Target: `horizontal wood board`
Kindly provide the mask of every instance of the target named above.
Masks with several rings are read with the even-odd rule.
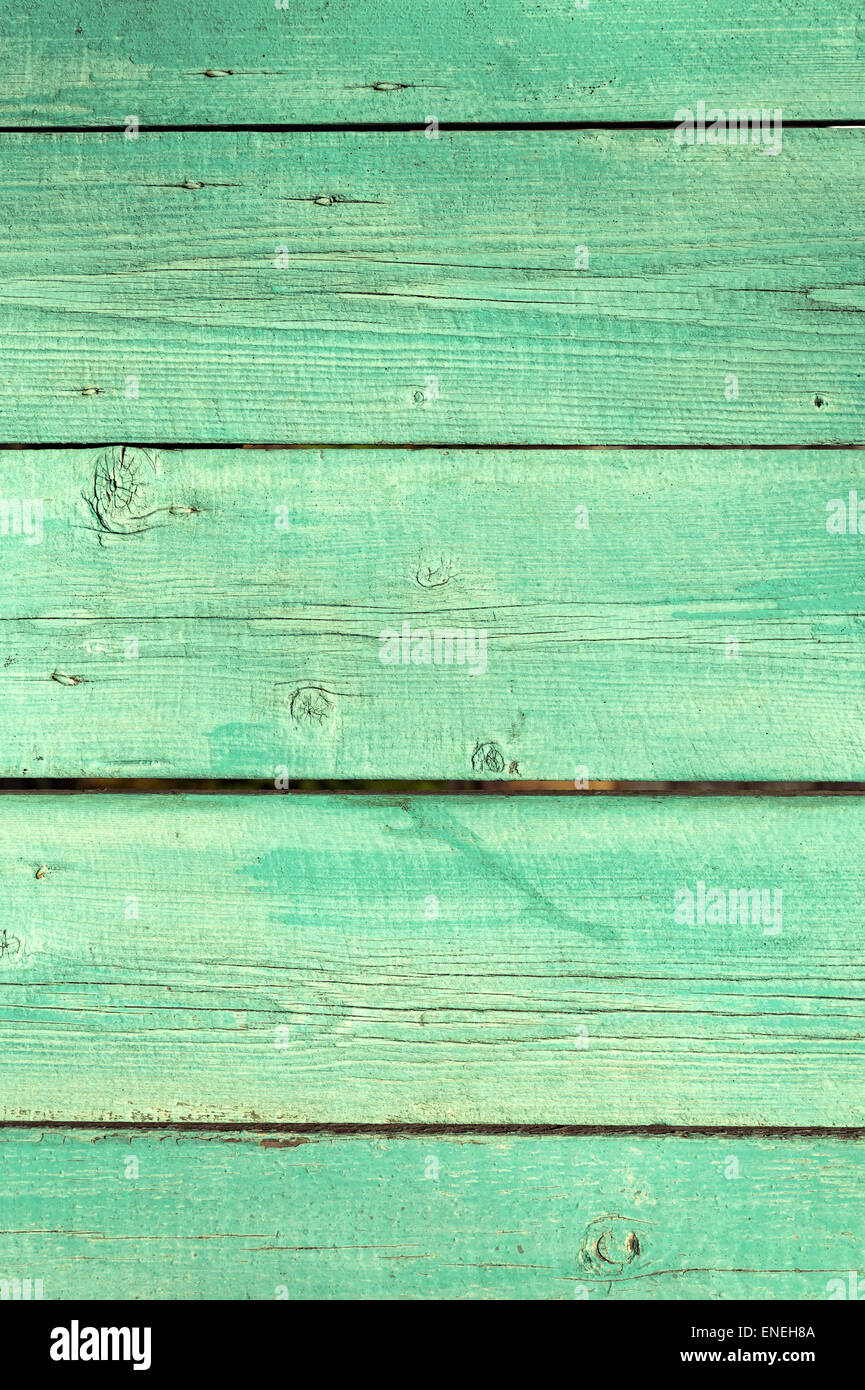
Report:
[[[4,1192],[0,1233],[0,1297],[143,1299],[473,1299],[664,1300],[738,1298],[821,1300],[848,1296],[863,1266],[863,1143],[837,1138],[530,1136],[331,1137],[306,1134],[44,1131],[0,1132],[0,1174]]]
[[[7,443],[178,442],[530,444],[862,444],[865,440],[863,208],[865,204],[865,129],[794,129],[775,156],[754,145],[679,147],[670,131],[463,132],[428,141],[421,133],[165,133],[128,141],[120,134],[0,134],[0,216],[8,234],[0,267],[0,441]]]
[[[22,794],[0,800],[0,863],[5,903],[0,952],[0,1045],[10,1062],[0,1079],[0,1118],[7,1120],[504,1123],[849,1126],[863,1123],[863,863],[865,804],[854,798],[464,798],[99,796]],[[736,892],[737,912],[718,916],[717,893]],[[758,891],[758,904],[737,905],[744,889]]]
[[[862,117],[863,44],[860,12],[852,0],[834,0],[828,9],[812,0],[730,0],[667,0],[661,9],[648,0],[612,7],[590,0],[578,6],[571,0],[490,0],[482,5],[455,0],[440,4],[417,0],[397,6],[373,0],[331,5],[324,0],[243,0],[203,12],[193,0],[155,0],[133,8],[118,0],[87,0],[72,11],[62,0],[29,0],[6,8],[3,39],[5,76],[0,125],[121,125],[131,113],[143,124],[410,122],[423,125],[430,113],[445,121],[670,120],[681,105],[781,107],[788,119]]]
[[[865,497],[864,453],[856,451],[619,451],[151,450],[118,448],[0,451],[0,539],[4,580],[0,601],[0,775],[8,777],[143,777],[522,779],[863,779],[865,748],[850,732],[865,723],[865,640],[862,615],[863,546],[851,493]]]

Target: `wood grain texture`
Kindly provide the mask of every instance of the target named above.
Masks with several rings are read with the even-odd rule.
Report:
[[[0,1133],[3,1214],[0,1220],[0,1279],[40,1279],[47,1298],[394,1299],[826,1299],[862,1267],[863,1143],[833,1138],[754,1139],[738,1136],[644,1137],[329,1137],[305,1135],[61,1132]]]
[[[151,134],[130,142],[121,135],[5,135],[0,138],[0,219],[9,231],[0,274],[0,439],[9,442],[187,442],[531,444],[792,444],[865,442],[863,216],[865,131],[788,129],[778,156],[751,146],[678,147],[670,131],[451,134],[435,141],[416,134]],[[573,269],[579,246],[588,247],[588,268]]]
[[[828,9],[812,0],[728,0],[667,0],[661,11],[648,0],[610,8],[595,1],[578,10],[571,0],[492,0],[479,6],[464,0],[412,0],[397,7],[375,0],[330,5],[324,0],[289,0],[281,11],[272,0],[244,0],[208,9],[206,23],[195,0],[152,0],[147,6],[127,7],[122,0],[86,0],[73,11],[60,0],[27,0],[4,15],[4,91],[0,117],[9,126],[119,124],[131,112],[145,124],[250,123],[424,122],[429,112],[451,121],[670,119],[678,107],[704,97],[710,106],[782,106],[788,119],[862,117],[863,50],[860,12],[853,0],[834,0]]]
[[[865,641],[861,616],[862,537],[830,533],[828,504],[860,486],[862,453],[856,452],[143,450],[0,451],[0,776],[865,779]],[[383,664],[383,633],[472,631],[465,663]]]
[[[10,1062],[0,1079],[0,1119],[81,1120],[634,1124],[851,1125],[863,1123],[863,876],[865,805],[857,799],[634,798],[573,801],[552,798],[158,797],[26,794],[0,801],[0,860],[5,906],[0,973],[0,1047]],[[768,890],[773,913],[720,924],[677,921],[677,893],[708,888]]]

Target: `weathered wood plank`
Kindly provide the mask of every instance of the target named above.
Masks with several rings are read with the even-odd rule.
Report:
[[[209,11],[206,25],[194,0],[158,0],[132,9],[119,0],[86,1],[73,11],[56,0],[29,0],[4,15],[4,85],[0,124],[121,124],[129,112],[148,124],[203,123],[424,122],[430,112],[450,121],[670,119],[678,107],[703,97],[710,106],[781,106],[788,118],[861,117],[863,54],[860,14],[854,0],[836,0],[828,9],[812,0],[727,0],[666,0],[662,10],[648,1],[610,7],[591,1],[581,8],[566,0],[538,5],[531,0],[494,0],[479,6],[460,0],[434,5],[415,0],[398,7],[376,0],[334,5],[322,0],[244,0]]]
[[[588,1300],[758,1298],[826,1299],[848,1293],[851,1270],[862,1286],[863,1145],[835,1138],[651,1137],[360,1137],[69,1130],[0,1132],[3,1201],[0,1222],[0,1280],[26,1280],[47,1299],[575,1298]]]
[[[863,453],[851,451],[345,451],[155,450],[0,451],[3,583],[0,604],[0,775],[207,777],[304,777],[554,779],[865,779],[865,747],[845,732],[865,725],[865,640],[861,615],[862,536],[826,530],[860,483]],[[457,633],[450,651],[434,635]],[[460,634],[467,634],[464,664],[458,664]]]
[[[571,801],[553,798],[148,797],[8,795],[0,801],[0,876],[5,885],[0,994],[0,1048],[9,1061],[0,1078],[0,1119],[636,1124],[851,1125],[863,1123],[863,882],[865,803],[855,798],[773,799],[630,798]],[[767,899],[736,906],[736,922],[719,923],[715,896],[701,922],[699,883],[712,890],[764,889]]]
[[[0,278],[0,438],[7,442],[237,442],[529,444],[865,443],[863,217],[865,131],[792,130],[775,157],[754,146],[679,147],[669,131],[455,134],[433,141],[420,134],[151,134],[133,142],[111,135],[0,136],[0,219],[8,231]]]

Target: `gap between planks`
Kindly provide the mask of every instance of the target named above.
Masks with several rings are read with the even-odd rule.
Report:
[[[511,1123],[400,1123],[329,1122],[173,1121],[117,1121],[62,1119],[58,1120],[18,1120],[0,1121],[0,1138],[4,1131],[39,1131],[62,1133],[75,1130],[112,1134],[165,1133],[178,1134],[242,1134],[251,1138],[260,1136],[266,1148],[269,1135],[274,1139],[273,1147],[279,1147],[278,1136],[407,1138],[429,1136],[445,1138],[476,1137],[548,1137],[571,1138],[598,1137],[713,1137],[769,1139],[830,1138],[854,1141],[865,1140],[865,1126],[692,1125],[632,1124],[582,1125]]]
[[[228,440],[215,442],[134,440],[128,439],[108,441],[0,442],[0,450],[43,451],[104,449],[109,448],[150,449],[164,452],[228,450],[232,451],[351,450],[416,452],[455,451],[527,453],[556,452],[660,452],[679,453],[686,451],[718,452],[734,449],[738,452],[794,452],[811,451],[831,453],[838,451],[865,450],[865,443],[828,442],[764,444],[707,443],[675,444],[663,443],[618,445],[583,443],[559,443],[549,444],[466,442],[362,443],[331,441],[310,441],[299,443],[239,443]]]
[[[180,133],[255,133],[292,134],[369,133],[426,135],[425,123],[407,122],[276,123],[207,123],[139,124],[137,138],[144,134]],[[681,123],[674,120],[648,120],[614,121],[589,120],[585,121],[547,121],[457,122],[439,121],[439,133],[463,133],[605,131],[675,131]],[[48,124],[39,126],[0,126],[1,135],[92,134],[116,134],[127,139],[124,124],[84,125]],[[835,118],[784,119],[784,127],[791,129],[859,129],[865,127],[865,118],[852,118],[841,121]]]
[[[274,796],[346,794],[402,797],[454,795],[459,796],[493,795],[504,796],[655,796],[788,796],[865,796],[865,782],[773,781],[671,781],[630,780],[594,782],[577,790],[570,781],[535,780],[471,781],[376,779],[299,779],[287,789],[277,789],[271,781],[249,779],[39,778],[0,778],[0,796],[54,792],[60,794],[119,794],[270,795]]]

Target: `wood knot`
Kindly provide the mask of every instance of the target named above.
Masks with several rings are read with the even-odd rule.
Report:
[[[85,499],[101,533],[119,535],[135,534],[148,529],[148,520],[154,513],[147,503],[148,492],[158,472],[158,457],[149,451],[121,446],[107,449],[97,458],[91,492],[85,494]]]
[[[450,563],[439,557],[438,559],[430,563],[423,562],[418,567],[415,577],[419,586],[425,589],[431,589],[446,586],[453,577],[453,571]]]
[[[496,742],[477,742],[471,759],[473,771],[481,776],[486,773],[500,774],[505,770],[506,761],[502,752]]]
[[[614,1277],[622,1274],[641,1255],[641,1242],[631,1219],[612,1214],[600,1217],[589,1223],[585,1230],[577,1260],[582,1269],[602,1277]]]
[[[21,943],[18,937],[8,935],[5,928],[0,931],[0,959],[7,957],[16,956],[20,953],[21,947]]]
[[[293,721],[300,724],[323,724],[330,716],[333,709],[333,701],[323,688],[315,686],[304,686],[295,690],[290,699],[290,714]]]

